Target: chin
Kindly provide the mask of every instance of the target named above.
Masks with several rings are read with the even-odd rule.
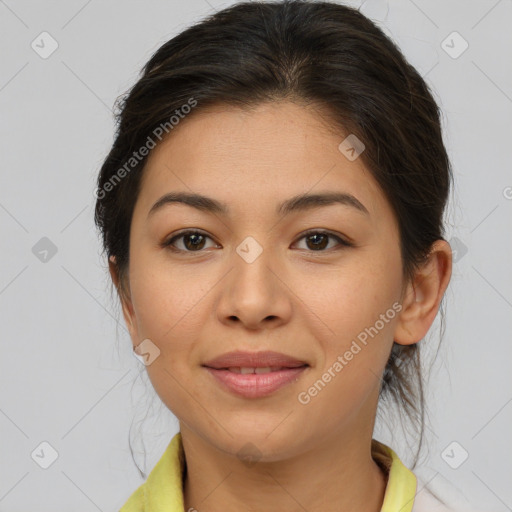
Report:
[[[211,440],[219,449],[245,462],[249,466],[259,462],[274,462],[292,457],[296,453],[298,443],[297,434],[284,429],[278,435],[277,431],[271,432],[279,424],[277,423],[272,427],[262,431],[249,426],[245,429],[240,426],[235,430],[236,434],[231,437],[224,432],[221,439]],[[291,440],[294,440],[292,445]]]

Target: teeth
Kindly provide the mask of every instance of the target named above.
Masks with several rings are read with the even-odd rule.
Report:
[[[256,368],[242,367],[229,367],[228,370],[235,373],[248,374],[255,374],[253,373],[260,374],[267,373],[280,370],[283,368],[281,367],[260,367]]]

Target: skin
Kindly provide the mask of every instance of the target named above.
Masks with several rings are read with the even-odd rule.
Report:
[[[134,347],[148,337],[161,353],[146,369],[157,394],[179,420],[188,469],[184,488],[185,508],[216,512],[255,510],[380,512],[387,480],[371,456],[371,443],[381,378],[394,341],[406,345],[421,341],[432,324],[451,275],[451,252],[448,243],[439,239],[433,246],[428,260],[408,282],[403,277],[397,221],[386,198],[360,158],[350,162],[337,147],[345,137],[331,127],[320,112],[292,102],[262,104],[251,112],[228,106],[211,107],[186,118],[150,153],[133,217],[130,236],[130,262],[126,294],[120,291],[114,257],[109,270],[121,296],[123,311]],[[224,390],[201,365],[215,356],[237,349],[250,351],[275,350],[307,362],[311,366],[296,380],[268,397],[254,399],[238,397]],[[301,404],[296,397],[314,384],[351,345],[361,331],[374,324],[396,302],[403,307],[308,404]],[[277,204],[295,195],[336,190],[354,195],[368,210],[368,215],[349,205],[334,204],[280,216],[274,212]],[[203,212],[185,204],[168,204],[148,217],[149,210],[161,196],[170,191],[196,192],[226,203],[231,212],[228,216]],[[207,237],[197,250],[187,237],[174,241],[175,252],[160,245],[184,228],[201,230]],[[353,241],[354,247],[346,247],[330,236],[319,250],[303,233],[313,227]],[[262,247],[261,255],[249,264],[235,250],[248,235]],[[249,466],[236,455],[247,442],[257,450],[258,461]]]

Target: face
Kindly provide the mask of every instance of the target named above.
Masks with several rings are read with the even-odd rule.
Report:
[[[291,102],[263,104],[251,112],[225,106],[198,111],[180,123],[149,156],[139,196],[134,211],[130,235],[129,298],[123,307],[134,346],[147,339],[161,352],[146,368],[157,394],[188,430],[226,453],[236,454],[250,442],[265,460],[277,460],[301,454],[325,439],[371,434],[382,372],[390,353],[404,284],[397,223],[390,205],[359,157],[350,161],[338,147],[345,137],[327,124],[323,115]],[[281,370],[285,384],[259,395],[250,387],[240,394],[240,382],[230,389],[220,378],[220,370],[210,370],[203,365],[220,355],[234,351],[254,352],[275,351],[307,365],[293,372]],[[167,193],[198,194],[222,204],[226,210],[209,208],[205,200],[197,207],[181,202],[164,202],[152,208]],[[297,201],[290,203],[291,197],[339,193],[340,201]],[[242,381],[246,376],[223,370]]]

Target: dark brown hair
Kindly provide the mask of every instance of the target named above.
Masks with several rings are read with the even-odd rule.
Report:
[[[398,220],[404,276],[409,277],[428,254],[433,242],[444,237],[443,216],[452,178],[450,164],[443,142],[439,109],[425,81],[382,30],[355,8],[323,1],[286,0],[274,2],[242,2],[225,9],[188,28],[161,46],[142,69],[140,80],[117,103],[117,129],[115,141],[99,173],[95,221],[101,231],[104,250],[108,257],[115,256],[121,284],[119,292],[123,292],[129,261],[129,237],[132,214],[140,188],[146,157],[131,161],[130,169],[125,164],[164,127],[171,137],[175,119],[192,110],[191,115],[209,105],[224,104],[250,109],[264,102],[287,100],[318,107],[318,111],[328,111],[332,125],[342,134],[355,134],[366,146],[360,156],[388,199]],[[394,343],[383,375],[379,399],[392,398],[420,428],[420,439],[415,464],[421,447],[424,429],[424,400],[419,345],[402,346]],[[196,102],[193,109],[183,107]]]

